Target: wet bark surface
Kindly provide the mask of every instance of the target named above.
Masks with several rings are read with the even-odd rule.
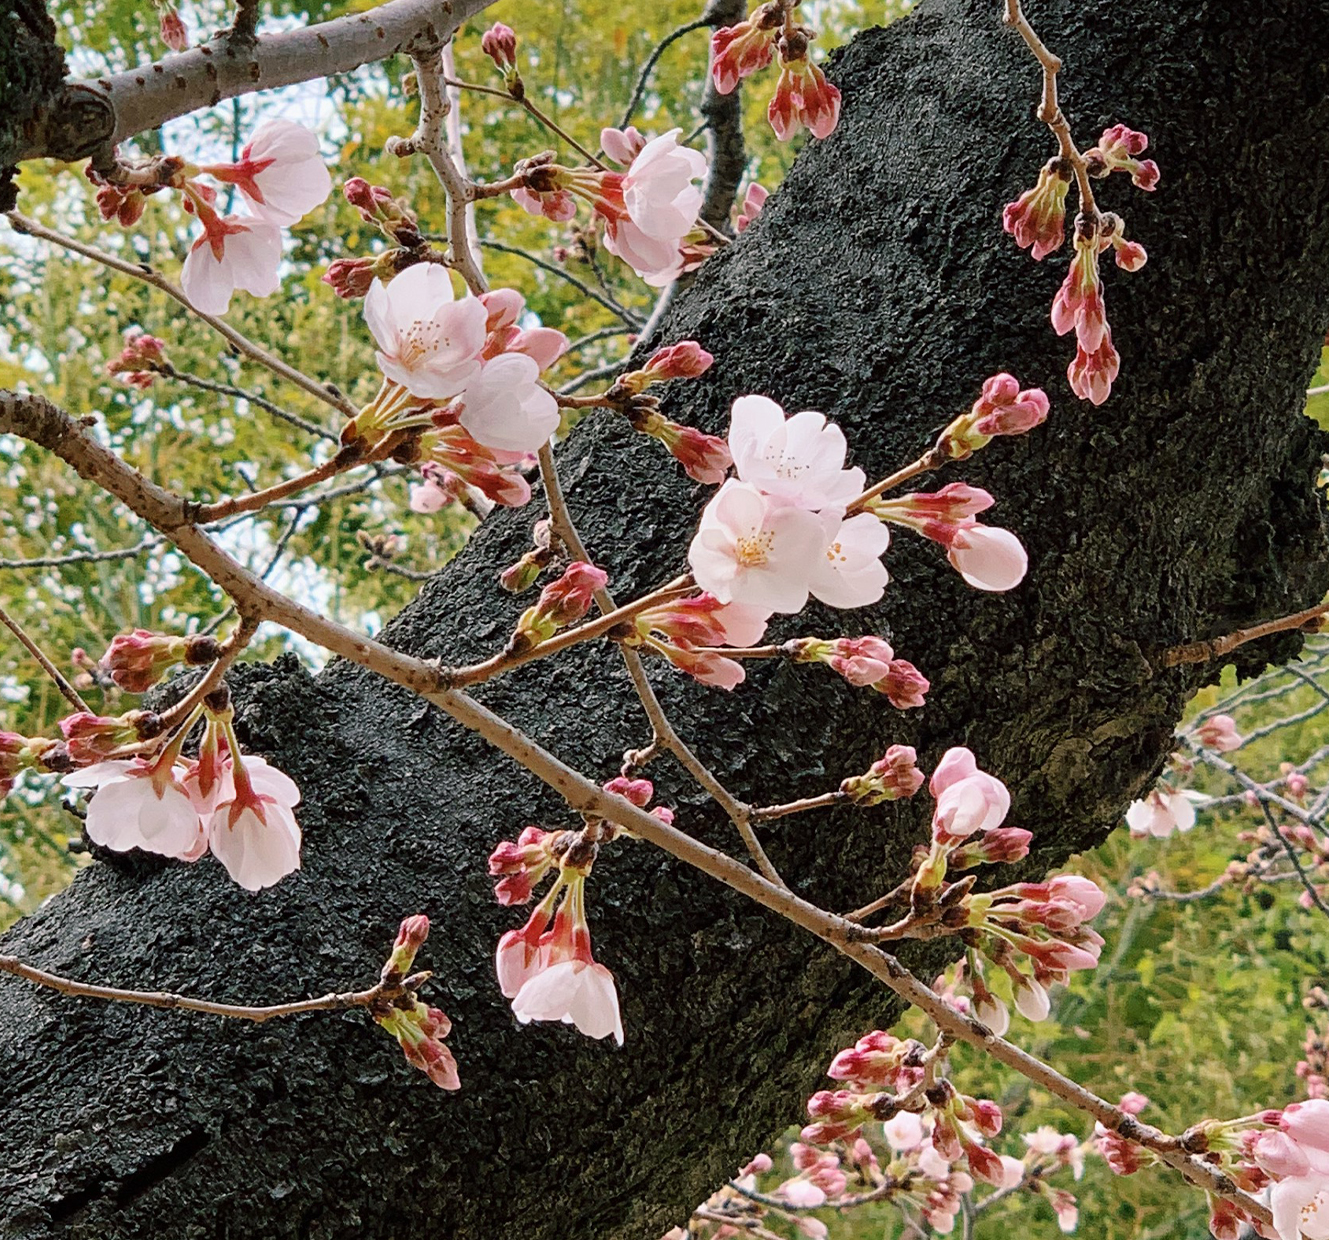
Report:
[[[759,663],[732,697],[657,670],[659,690],[682,732],[739,795],[764,803],[825,791],[899,741],[916,745],[927,768],[948,745],[965,743],[1013,788],[1012,822],[1035,831],[1032,858],[995,880],[1035,874],[1100,841],[1159,770],[1186,695],[1217,669],[1155,670],[1150,659],[1169,645],[1306,606],[1325,592],[1326,524],[1312,484],[1326,440],[1299,412],[1329,316],[1329,14],[1324,3],[1269,3],[1256,10],[1129,0],[1091,14],[1067,0],[1038,4],[1035,24],[1066,63],[1062,99],[1083,144],[1118,120],[1151,133],[1164,179],[1152,197],[1115,176],[1100,192],[1152,254],[1141,274],[1107,273],[1108,310],[1124,366],[1111,400],[1097,410],[1070,395],[1063,375],[1074,346],[1052,335],[1046,313],[1067,256],[1035,264],[1000,233],[1000,206],[1029,184],[1053,146],[1032,115],[1038,68],[987,0],[927,0],[911,19],[861,36],[835,60],[845,117],[833,137],[805,152],[757,222],[678,299],[660,339],[696,338],[718,358],[707,377],[668,393],[667,413],[720,431],[733,396],[756,391],[836,417],[870,477],[914,457],[997,369],[1049,390],[1050,422],[938,477],[987,486],[1000,500],[990,519],[1018,531],[1031,553],[1027,583],[1001,597],[966,590],[937,548],[901,535],[887,558],[894,580],[879,608],[841,616],[814,607],[774,633],[882,632],[934,681],[927,708],[903,714],[821,669]],[[69,999],[0,980],[0,1237],[120,1238],[435,1236],[653,1240],[797,1114],[837,1045],[899,1014],[889,995],[830,951],[643,844],[618,843],[599,859],[588,892],[597,953],[619,978],[628,1040],[622,1051],[557,1026],[517,1027],[493,980],[493,944],[522,914],[495,906],[483,862],[495,843],[530,822],[571,825],[556,799],[423,702],[348,664],[310,678],[291,657],[234,677],[242,739],[302,784],[305,868],[270,892],[245,894],[210,859],[191,866],[132,858],[100,863],[5,937],[2,949],[76,978],[261,1003],[349,988],[373,979],[402,914],[427,912],[435,929],[419,963],[437,971],[429,996],[452,1016],[463,1091],[436,1091],[360,1013],[255,1026]],[[649,442],[606,414],[582,424],[560,455],[581,530],[623,599],[676,573],[704,494]],[[597,647],[522,669],[476,694],[564,758],[602,779],[649,734],[615,651]],[[844,910],[895,884],[926,830],[930,802],[789,818],[762,831],[775,863],[802,894]],[[497,514],[387,631],[400,648],[458,663],[496,650],[524,604],[499,592],[494,575],[523,552],[535,512]],[[730,847],[733,830],[664,758],[649,771],[684,828]],[[1289,637],[1242,651],[1248,667],[1295,650]],[[909,957],[929,978],[945,954]]]

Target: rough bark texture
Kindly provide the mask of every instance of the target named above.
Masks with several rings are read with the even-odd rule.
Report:
[[[15,191],[12,181],[17,170],[15,165],[27,142],[28,130],[59,89],[65,74],[64,55],[55,40],[55,27],[41,0],[0,0],[0,211],[10,210],[14,205]]]
[[[1031,181],[1051,142],[1031,117],[1038,72],[990,0],[929,0],[914,17],[857,39],[835,65],[845,104],[841,129],[805,153],[757,223],[679,298],[663,337],[696,337],[718,357],[711,375],[670,395],[674,413],[719,430],[733,395],[755,390],[838,417],[870,475],[912,457],[989,373],[1006,368],[1052,394],[1050,423],[944,475],[989,486],[1032,554],[1028,583],[1004,597],[966,591],[935,548],[901,536],[890,557],[894,583],[880,609],[842,618],[853,630],[886,632],[934,681],[928,707],[904,716],[820,669],[761,665],[732,697],[659,674],[663,696],[686,734],[736,791],[763,802],[824,790],[898,740],[916,744],[926,766],[948,745],[965,742],[1015,790],[1013,821],[1035,830],[1031,874],[1099,841],[1158,770],[1185,697],[1205,671],[1151,672],[1152,652],[1310,603],[1326,589],[1324,520],[1311,484],[1325,440],[1299,412],[1329,312],[1329,10],[1306,0],[1244,8],[1125,0],[1102,12],[1065,0],[1037,4],[1033,20],[1066,63],[1063,99],[1083,141],[1119,119],[1153,134],[1164,181],[1152,197],[1115,178],[1102,191],[1153,255],[1139,276],[1108,271],[1108,306],[1125,366],[1112,400],[1097,410],[1071,397],[1063,377],[1071,349],[1046,324],[1065,255],[1036,266],[999,233],[1000,206]],[[437,970],[436,1000],[452,1015],[464,1090],[447,1096],[404,1067],[396,1046],[357,1015],[250,1026],[58,998],[6,979],[0,987],[0,1236],[114,1238],[434,1236],[652,1240],[789,1120],[840,1041],[896,1017],[890,997],[828,951],[642,845],[617,845],[598,863],[589,894],[598,954],[619,976],[629,1040],[622,1052],[556,1027],[516,1027],[491,978],[494,939],[520,917],[493,904],[483,862],[494,843],[531,821],[564,822],[557,801],[419,701],[346,664],[311,679],[291,658],[237,678],[243,739],[293,773],[306,791],[304,870],[273,891],[247,896],[212,864],[101,863],[6,937],[4,949],[76,977],[265,1002],[369,980],[402,913],[427,911],[436,928],[422,963]],[[647,442],[607,416],[584,424],[561,455],[575,510],[623,598],[676,572],[701,493]],[[521,670],[480,695],[582,769],[607,776],[646,730],[613,650],[596,649]],[[775,861],[799,889],[837,909],[857,905],[897,880],[927,821],[927,803],[785,820],[765,831]],[[452,661],[482,656],[500,644],[521,606],[494,589],[494,572],[521,553],[532,514],[497,515],[389,631],[395,644]],[[664,760],[650,771],[688,829],[727,842],[727,827]],[[813,610],[780,632],[830,631],[838,617]],[[1244,652],[1250,664],[1294,650],[1295,637]]]

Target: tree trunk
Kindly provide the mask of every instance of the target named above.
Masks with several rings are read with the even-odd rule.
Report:
[[[1031,553],[1027,583],[1006,596],[966,590],[936,547],[901,535],[887,559],[894,579],[880,608],[847,615],[812,609],[775,633],[882,632],[934,681],[927,708],[902,715],[822,669],[757,663],[732,697],[657,671],[660,692],[684,735],[738,794],[765,803],[828,790],[897,741],[916,745],[926,769],[949,744],[966,743],[1014,789],[1012,821],[1035,831],[1029,876],[1099,842],[1158,772],[1186,696],[1214,669],[1158,670],[1150,663],[1166,646],[1307,606],[1326,590],[1326,527],[1312,485],[1326,439],[1300,412],[1329,314],[1329,5],[1299,0],[1243,8],[1127,0],[1092,12],[1071,0],[1044,0],[1030,16],[1065,64],[1062,99],[1083,145],[1116,120],[1151,133],[1164,178],[1153,196],[1114,176],[1101,193],[1153,255],[1139,275],[1107,271],[1107,301],[1124,368],[1110,401],[1096,409],[1070,395],[1063,374],[1074,345],[1052,335],[1047,312],[1067,255],[1036,265],[1000,232],[1000,206],[1030,184],[1052,143],[1033,118],[1038,68],[989,0],[928,0],[914,17],[859,37],[835,62],[845,116],[832,138],[808,148],[756,224],[678,299],[660,339],[698,338],[718,358],[711,373],[670,393],[673,414],[720,431],[734,395],[756,391],[836,417],[870,477],[912,458],[1002,368],[1053,397],[1048,425],[944,473],[988,487]],[[6,936],[4,950],[77,978],[260,1003],[348,988],[373,979],[401,915],[428,912],[436,927],[420,963],[436,971],[430,996],[452,1016],[463,1091],[434,1090],[359,1013],[254,1026],[60,997],[5,979],[0,996],[0,1236],[128,1238],[393,1236],[654,1240],[784,1125],[795,1120],[834,1048],[899,1013],[889,995],[833,952],[643,844],[619,843],[602,855],[588,887],[597,954],[618,975],[628,1039],[623,1051],[554,1026],[517,1027],[493,980],[493,944],[523,914],[494,904],[484,858],[528,822],[569,823],[556,798],[417,698],[345,663],[311,679],[291,657],[235,676],[243,741],[292,773],[304,790],[305,868],[273,890],[249,896],[209,861],[192,866],[135,858],[101,862]],[[676,573],[704,492],[621,420],[599,413],[578,429],[560,457],[581,529],[623,599]],[[583,770],[605,778],[648,731],[613,649],[582,648],[485,686],[477,696]],[[929,801],[789,818],[763,831],[775,863],[799,891],[837,910],[857,906],[895,884],[926,829]],[[388,630],[398,647],[460,663],[498,648],[524,603],[501,595],[494,574],[524,550],[533,513],[498,513]],[[682,827],[730,847],[732,829],[665,758],[649,769]],[[1238,652],[1248,668],[1296,649],[1291,636]],[[928,977],[946,950],[910,958]]]

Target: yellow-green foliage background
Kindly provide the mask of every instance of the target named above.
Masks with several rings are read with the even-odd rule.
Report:
[[[1098,924],[1109,942],[1099,971],[1076,979],[1044,1026],[1017,1022],[1014,1037],[1110,1097],[1134,1087],[1155,1099],[1154,1121],[1176,1130],[1206,1114],[1233,1115],[1292,1100],[1304,989],[1325,979],[1325,922],[1301,910],[1285,887],[1193,904],[1142,904],[1117,895]],[[95,414],[108,441],[137,467],[179,492],[205,500],[297,472],[329,449],[246,403],[162,380],[141,395],[103,371],[131,324],[163,337],[176,368],[220,382],[236,382],[331,430],[330,409],[226,352],[216,337],[147,285],[0,230],[0,386],[38,389],[78,415]],[[9,561],[137,546],[148,534],[130,514],[77,482],[62,464],[24,445],[0,438],[0,598],[61,662],[79,645],[97,655],[115,633],[138,626],[187,633],[215,620],[225,602],[205,580],[160,546],[123,560],[19,571]],[[698,0],[627,5],[600,0],[505,0],[485,15],[516,27],[527,86],[556,119],[592,144],[601,124],[617,122],[643,60],[663,35],[698,15]],[[396,477],[305,512],[273,571],[274,580],[348,623],[374,629],[412,597],[416,582],[367,568],[360,535],[397,535],[400,564],[420,572],[443,564],[465,539],[466,520],[409,513],[404,479]],[[285,114],[317,123],[338,176],[362,175],[409,198],[427,225],[441,227],[440,193],[425,165],[384,156],[386,138],[410,130],[414,110],[400,83],[409,65],[400,60],[335,81],[221,107],[174,124],[164,137],[175,149],[228,154],[262,115]],[[338,301],[318,279],[329,260],[379,245],[337,194],[296,227],[283,294],[261,302],[240,294],[229,317],[240,329],[358,400],[373,394],[376,372],[358,304]],[[177,272],[191,227],[174,202],[157,197],[132,235],[102,224],[78,168],[31,166],[22,175],[22,210],[107,249]],[[25,780],[0,813],[0,874],[26,891],[0,908],[2,923],[67,883],[77,859],[67,847],[77,828],[39,781]],[[1116,1239],[1205,1235],[1204,1200],[1155,1172],[1117,1181],[1094,1161],[1081,1188],[1081,1235]],[[1193,834],[1164,843],[1133,843],[1122,832],[1084,862],[1083,870],[1119,893],[1135,874],[1157,867],[1170,887],[1199,887],[1241,851],[1232,821],[1205,821]],[[141,0],[94,0],[64,9],[62,36],[80,74],[116,69],[160,54],[151,9]],[[484,259],[492,282],[518,287],[543,320],[577,338],[621,325],[609,312],[521,258],[489,250]],[[554,143],[517,110],[488,96],[467,96],[463,111],[468,162],[476,176],[498,177],[516,160]],[[647,130],[696,127],[707,36],[698,30],[664,53],[636,120]],[[0,642],[0,727],[31,734],[48,732],[63,711],[59,698],[15,643]],[[1012,1134],[1047,1120],[1081,1132],[1086,1122],[962,1051],[955,1058],[964,1085],[1008,1104]],[[570,234],[526,215],[505,198],[480,207],[480,233],[546,257]],[[773,76],[746,92],[751,176],[774,188],[791,158],[763,123]],[[906,5],[826,0],[808,7],[830,46],[861,25],[895,18]],[[292,518],[286,509],[243,522],[227,535],[228,545],[258,569],[267,567]],[[1056,1234],[1047,1205],[1019,1197],[978,1221],[976,1237]],[[1251,768],[1261,777],[1313,750],[1325,728],[1317,719],[1261,742]],[[835,1240],[899,1235],[898,1216],[878,1208],[829,1221]],[[622,334],[591,341],[561,366],[560,378],[623,355],[628,342]],[[645,316],[651,293],[610,256],[600,258],[614,295]],[[318,20],[371,5],[330,2],[308,9],[277,0],[264,5],[265,21]],[[458,71],[466,80],[493,82],[474,22],[457,42]],[[182,11],[195,34],[224,25],[225,5],[209,0]],[[265,631],[257,654],[270,657],[285,646],[281,635]],[[1329,418],[1329,394],[1312,398],[1312,414]],[[593,282],[590,268],[573,260],[569,270]],[[93,707],[126,708],[94,692]],[[1031,174],[1046,153],[1030,150]],[[1290,698],[1264,706],[1272,717]]]

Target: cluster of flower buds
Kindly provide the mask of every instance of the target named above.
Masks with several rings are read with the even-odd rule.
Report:
[[[842,1088],[816,1092],[806,1104],[812,1122],[801,1131],[801,1141],[819,1146],[835,1141],[854,1142],[865,1125],[909,1114],[918,1122],[920,1145],[925,1131],[931,1149],[946,1167],[963,1159],[974,1177],[1001,1187],[1010,1175],[1001,1158],[983,1143],[999,1134],[1003,1120],[1001,1109],[994,1101],[967,1096],[937,1074],[938,1057],[914,1039],[901,1040],[886,1032],[875,1031],[836,1056],[827,1072],[831,1078],[844,1083]],[[897,1127],[914,1126],[909,1120]]]
[[[511,1000],[514,1014],[523,1025],[532,1021],[561,1021],[598,1040],[612,1034],[619,1045],[625,1041],[614,974],[594,959],[585,907],[585,884],[601,845],[619,832],[609,824],[595,819],[579,831],[548,831],[528,826],[514,842],[504,841],[493,852],[488,865],[500,904],[525,904],[533,898],[535,887],[552,871],[556,878],[523,927],[504,933],[496,948],[496,969],[502,993]],[[606,790],[624,796],[642,809],[654,794],[651,782],[620,777],[605,784]],[[668,822],[673,816],[661,806],[652,812]]]
[[[609,577],[603,569],[581,561],[573,561],[557,580],[544,587],[537,602],[524,612],[508,645],[508,651],[515,653],[531,649],[552,637],[560,630],[583,618],[591,608],[596,592],[605,588]]]
[[[1049,400],[1041,388],[1021,389],[1018,380],[1004,372],[993,376],[984,382],[980,395],[969,412],[954,419],[944,430],[938,440],[937,451],[945,459],[962,460],[983,448],[995,437],[1025,434],[1045,422],[1049,411]]]
[[[142,391],[148,389],[158,376],[174,373],[165,353],[165,342],[139,328],[129,328],[124,335],[124,345],[119,355],[106,365],[107,374],[121,374],[125,383]]]
[[[1308,1012],[1319,1013],[1314,1023],[1308,1026],[1303,1046],[1303,1058],[1296,1064],[1296,1076],[1303,1081],[1307,1097],[1323,1099],[1329,1097],[1329,1023],[1324,1014],[1329,1012],[1329,995],[1320,986],[1313,986],[1303,1000],[1303,1006]]]
[[[368,183],[363,177],[352,177],[343,184],[342,191],[348,203],[356,209],[361,219],[382,234],[390,244],[389,248],[371,257],[339,258],[330,264],[322,279],[342,299],[357,299],[366,296],[375,279],[387,282],[411,265],[430,260],[431,252],[419,230],[417,214],[401,199],[396,197],[386,188]]]
[[[911,662],[896,658],[891,644],[879,637],[864,636],[855,638],[822,639],[809,637],[790,640],[784,647],[796,663],[817,662],[827,665],[855,687],[870,687],[882,694],[899,710],[924,706],[930,683]]]
[[[578,199],[587,203],[604,227],[604,247],[632,267],[647,283],[660,288],[672,282],[682,271],[696,265],[702,255],[694,250],[705,241],[705,233],[694,233],[703,199],[702,189],[694,183],[706,173],[706,157],[679,143],[680,128],[646,141],[636,130],[605,129],[601,133],[601,144],[608,157],[626,170],[618,173],[601,166],[569,168],[556,163],[553,152],[545,152],[519,162],[513,172],[523,183],[510,191],[515,201],[531,214],[566,223],[575,217]]]
[[[138,694],[144,693],[159,681],[168,670],[176,665],[205,666],[215,661],[221,652],[220,642],[208,635],[177,637],[136,628],[132,633],[116,635],[99,662],[100,671],[123,691]]]
[[[10,794],[20,773],[25,770],[32,770],[40,774],[57,773],[69,770],[74,763],[65,745],[45,737],[29,737],[14,732],[0,731],[0,802]]]
[[[378,1025],[397,1039],[408,1063],[424,1072],[433,1083],[446,1090],[458,1090],[460,1083],[455,1059],[443,1040],[451,1031],[451,1022],[440,1009],[424,1004],[415,992],[430,977],[428,973],[411,974],[416,955],[429,935],[429,919],[422,914],[403,919],[391,954],[382,971],[381,984],[385,993],[371,1004],[370,1011]]]
[[[1124,220],[1114,213],[1099,213],[1090,205],[1075,219],[1073,231],[1074,252],[1068,273],[1052,304],[1052,324],[1059,335],[1076,332],[1077,352],[1067,371],[1071,388],[1077,395],[1097,405],[1106,401],[1120,368],[1120,357],[1113,344],[1105,310],[1099,270],[1099,254],[1111,246],[1118,267],[1133,272],[1143,267],[1147,258],[1143,245],[1126,239]],[[1039,260],[1061,247],[1065,236],[1066,199],[1075,168],[1069,158],[1059,156],[1049,161],[1040,172],[1037,184],[1003,209],[1003,228]],[[1128,172],[1139,189],[1154,190],[1160,173],[1154,161],[1137,159],[1149,144],[1146,135],[1119,125],[1104,131],[1098,145],[1083,154],[1086,173],[1102,178],[1114,171]]]
[[[503,75],[505,87],[513,98],[519,100],[524,97],[524,86],[517,68],[517,41],[515,32],[502,22],[494,24],[481,38],[482,52],[491,59]]]
[[[912,797],[923,785],[925,777],[916,765],[916,751],[911,746],[891,745],[884,756],[872,765],[865,773],[845,779],[840,786],[840,791],[849,802],[860,807],[869,807],[888,801]]]
[[[841,93],[809,59],[810,44],[816,33],[794,21],[793,11],[800,0],[769,0],[753,10],[745,21],[716,30],[712,38],[711,74],[718,93],[731,94],[741,80],[769,66],[778,52],[781,72],[768,109],[768,118],[778,138],[785,142],[805,128],[817,138],[825,138],[837,127],[840,111]]]

